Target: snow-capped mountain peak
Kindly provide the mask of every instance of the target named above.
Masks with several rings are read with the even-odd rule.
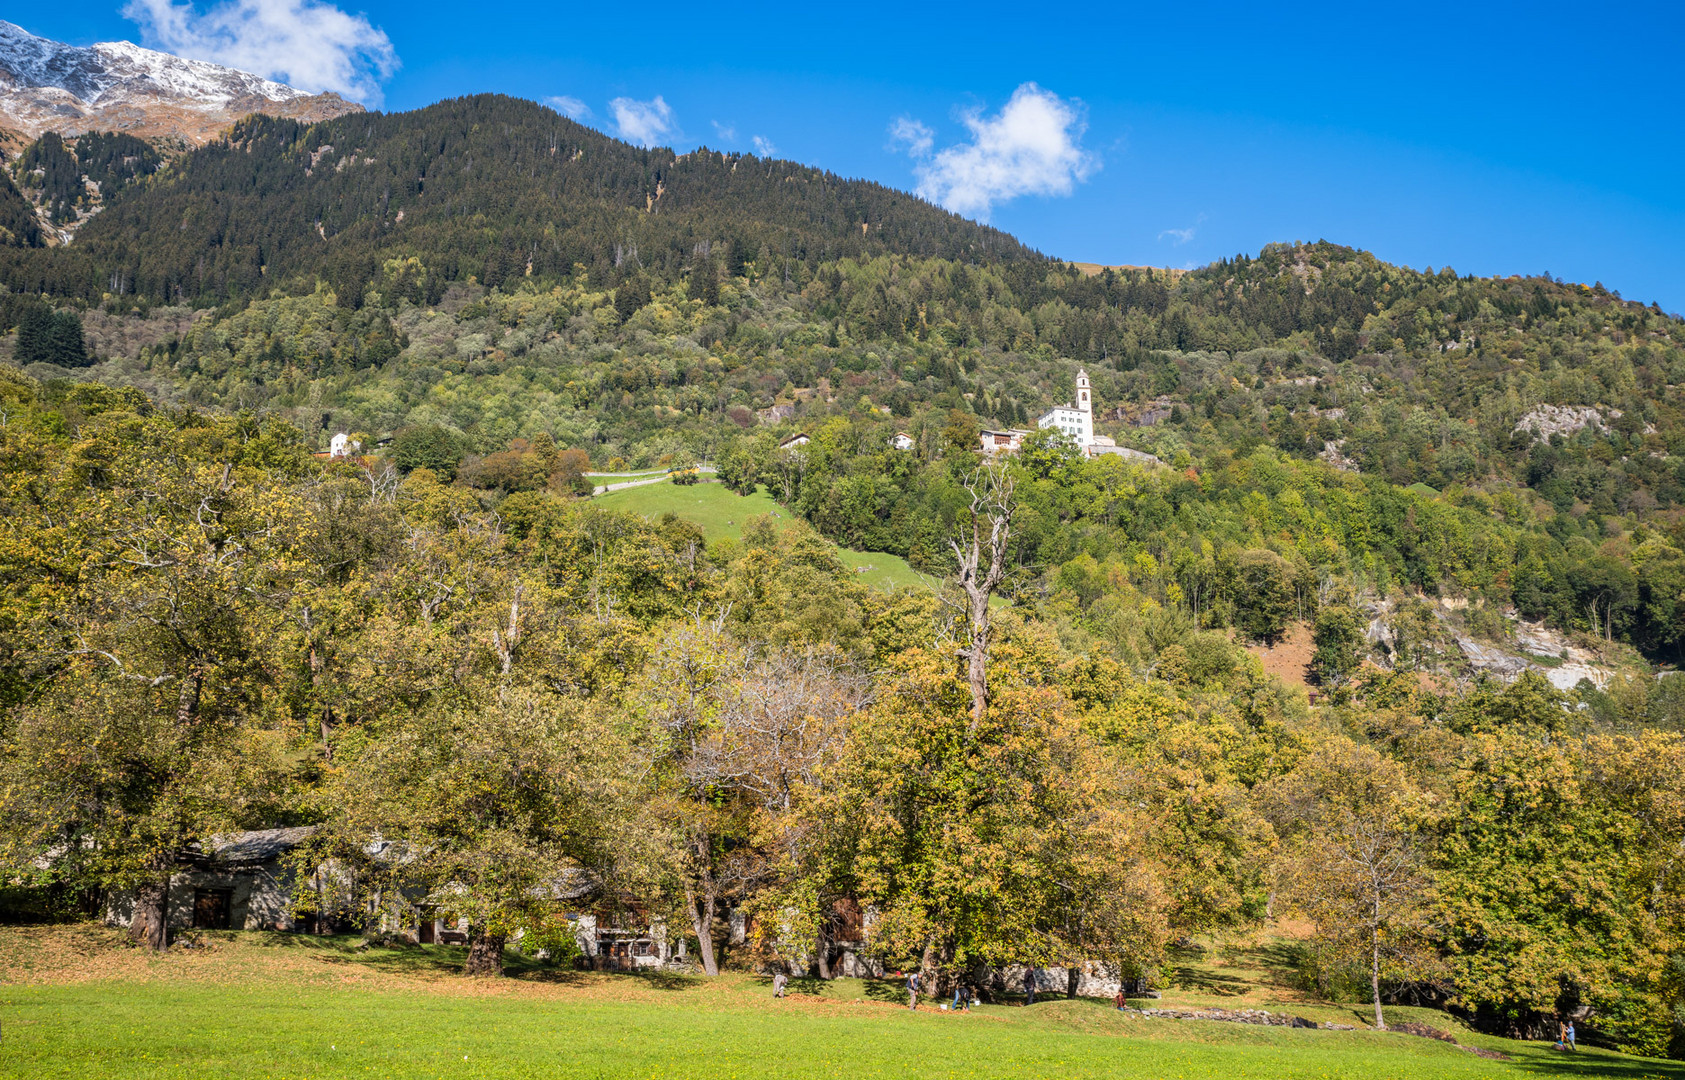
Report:
[[[120,130],[144,136],[171,136],[202,143],[244,115],[259,112],[319,120],[362,108],[333,94],[313,94],[243,71],[143,48],[129,42],[106,42],[80,48],[39,37],[10,22],[0,21],[0,124],[32,137],[50,129],[71,135],[88,130]]]
[[[307,92],[242,71],[143,48],[129,42],[107,42],[91,46],[91,50],[107,60],[108,70],[120,78],[145,80],[162,90],[176,95],[226,103],[248,96],[256,96],[275,101],[289,101],[312,96]]]

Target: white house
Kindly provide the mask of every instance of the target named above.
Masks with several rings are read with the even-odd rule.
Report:
[[[330,442],[329,457],[337,459],[351,456],[362,450],[360,441],[352,439],[346,432],[339,432],[333,436]]]
[[[911,435],[903,431],[897,431],[889,441],[891,447],[898,450],[905,451],[910,450],[915,446],[915,441]]]
[[[806,445],[810,442],[810,438],[807,433],[801,432],[787,438],[779,443],[778,448],[780,451],[794,449]]]

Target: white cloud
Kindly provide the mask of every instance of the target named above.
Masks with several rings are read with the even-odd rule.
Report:
[[[1170,238],[1174,246],[1181,246],[1191,241],[1195,236],[1198,228],[1206,219],[1206,214],[1200,213],[1194,223],[1184,228],[1171,228],[1161,231],[1158,235],[1159,240]]]
[[[899,144],[904,144],[909,153],[917,158],[929,155],[934,143],[934,131],[922,123],[910,117],[902,116],[893,121],[889,128],[892,149]]]
[[[676,118],[670,106],[659,95],[648,102],[624,97],[614,98],[609,105],[619,136],[626,141],[650,148],[678,133]]]
[[[763,158],[776,157],[777,149],[771,141],[759,135],[752,137],[752,144],[757,155]]]
[[[394,74],[400,63],[387,35],[361,15],[353,15],[320,0],[228,0],[199,12],[191,3],[176,4],[175,0],[129,0],[122,14],[139,25],[143,44],[161,50],[258,74],[313,92],[332,91],[373,106],[381,102],[380,82]]]
[[[1079,103],[1063,99],[1031,82],[1021,84],[998,114],[986,117],[979,108],[962,112],[960,119],[971,132],[972,141],[943,149],[930,156],[935,134],[923,124],[905,116],[891,124],[892,139],[905,144],[915,157],[929,157],[915,168],[919,195],[957,213],[987,219],[995,203],[1030,194],[1067,196],[1099,166],[1098,159],[1079,145],[1087,126]]]
[[[559,95],[545,98],[544,103],[558,112],[574,120],[580,120],[592,116],[592,110],[581,99],[566,95]]]
[[[737,140],[737,131],[734,125],[722,124],[716,120],[710,122],[720,139],[727,143],[735,143]]]

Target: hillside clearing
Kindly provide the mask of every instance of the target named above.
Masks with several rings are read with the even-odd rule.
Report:
[[[710,543],[724,539],[741,540],[744,525],[756,516],[771,515],[781,520],[790,520],[790,514],[762,489],[749,496],[738,495],[721,484],[707,482],[681,486],[666,481],[605,493],[594,498],[596,505],[653,519],[670,512],[699,526]],[[904,559],[887,553],[859,551],[838,546],[834,550],[841,563],[855,571],[865,583],[878,588],[934,588],[938,581],[914,570]]]

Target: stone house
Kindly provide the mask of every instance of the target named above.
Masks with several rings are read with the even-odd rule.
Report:
[[[171,874],[165,901],[167,926],[172,930],[191,929],[304,930],[292,912],[296,874],[284,861],[284,856],[314,832],[313,826],[239,832],[214,837],[206,844],[184,852],[176,871]],[[133,921],[135,899],[133,892],[116,892],[109,899],[105,921],[110,925],[128,927]]]
[[[993,455],[999,453],[1015,453],[1021,448],[1022,440],[1031,432],[1014,429],[998,430],[984,429],[979,432],[981,452],[987,455]]]

